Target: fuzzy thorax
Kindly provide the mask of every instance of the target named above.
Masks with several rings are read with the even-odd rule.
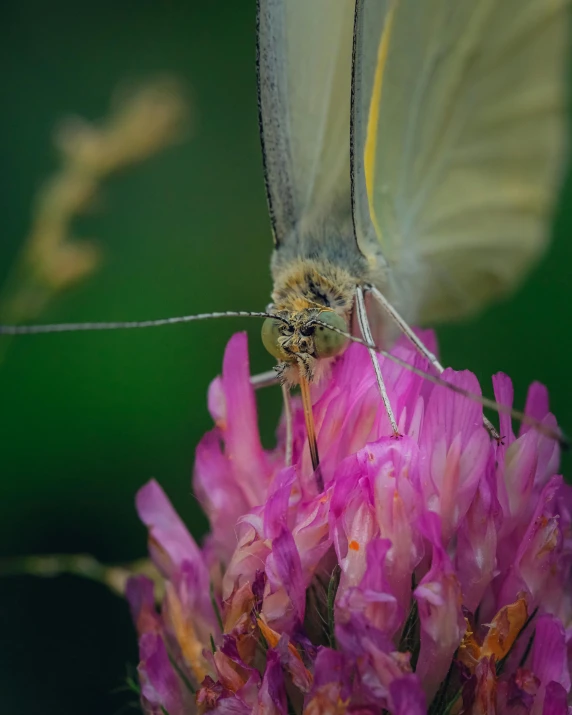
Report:
[[[296,313],[312,308],[331,308],[347,319],[351,315],[356,285],[361,281],[345,269],[328,261],[316,259],[297,259],[287,264],[273,265],[274,288],[272,298],[276,312]]]

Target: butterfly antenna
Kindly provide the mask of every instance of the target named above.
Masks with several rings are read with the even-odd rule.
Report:
[[[289,324],[285,318],[265,312],[241,311],[227,311],[223,312],[215,312],[175,317],[161,319],[140,321],[102,322],[69,323],[38,325],[0,325],[0,335],[24,335],[68,332],[95,331],[151,328],[182,323],[187,323],[202,320],[232,317],[265,318],[272,318]]]
[[[311,323],[320,325],[366,347],[375,349],[380,355],[426,380],[433,383],[447,388],[485,407],[489,407],[499,413],[505,414],[533,428],[540,433],[558,442],[564,450],[570,449],[570,441],[560,430],[553,428],[530,416],[505,404],[499,403],[494,400],[472,392],[439,377],[431,374],[412,365],[406,361],[358,337],[345,332],[315,318]]]
[[[203,320],[233,317],[250,318],[271,318],[289,324],[285,318],[267,312],[257,311],[223,311],[152,320],[138,321],[66,323],[38,325],[0,325],[0,335],[24,335],[57,333],[151,328]],[[404,360],[368,342],[314,318],[311,322],[337,333],[352,341],[374,349],[384,357],[426,380],[449,389],[486,407],[491,408],[499,413],[507,414],[543,434],[559,442],[563,449],[570,449],[570,442],[561,432],[520,411],[486,397],[479,395],[413,366]]]

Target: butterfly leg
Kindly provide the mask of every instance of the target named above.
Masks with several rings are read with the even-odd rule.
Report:
[[[290,392],[289,388],[283,384],[281,386],[283,398],[286,429],[285,465],[286,466],[291,466],[293,459],[293,418],[291,405]]]
[[[371,293],[401,331],[412,343],[419,353],[427,359],[440,375],[445,369],[438,360],[428,349],[415,333],[412,329],[380,291],[373,285],[366,286],[366,291]],[[500,441],[501,437],[492,423],[483,415],[483,424],[493,439]]]
[[[285,466],[291,466],[293,458],[293,418],[289,388],[284,385],[281,386],[283,398],[286,432],[285,461]],[[258,389],[279,384],[279,379],[276,371],[273,370],[250,376],[250,382],[254,389]]]
[[[275,370],[271,370],[255,375],[251,375],[250,380],[251,385],[256,389],[257,389],[279,384],[279,378]]]
[[[389,400],[376,353],[373,348],[368,348],[382,400],[388,416],[394,435],[398,437],[399,433],[398,426]],[[364,340],[369,344],[373,344],[374,342],[370,327],[366,309],[363,290],[360,285],[356,287],[356,307],[359,326]]]

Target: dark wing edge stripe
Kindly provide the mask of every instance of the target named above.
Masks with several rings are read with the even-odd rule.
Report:
[[[261,0],[257,0],[256,7],[256,67],[257,89],[258,124],[262,155],[262,162],[264,179],[268,210],[272,229],[274,243],[277,247],[278,243],[276,232],[276,219],[274,213],[269,183],[266,155],[264,133],[264,129],[262,117],[261,80],[260,36],[261,16]]]
[[[356,181],[355,135],[356,73],[357,40],[359,20],[359,11],[362,0],[356,0],[354,12],[354,22],[352,52],[351,87],[350,130],[350,172],[351,194],[352,221],[354,236],[357,245],[356,206],[356,189],[355,185]]]
[[[284,67],[280,68],[276,52],[279,45],[276,23],[272,23],[272,6],[279,4],[283,0],[257,0],[256,25],[256,58],[258,119],[267,202],[275,246],[278,247],[295,225],[296,219],[294,195],[291,184],[292,171],[288,171],[290,161],[289,138],[285,129],[288,125],[288,117],[280,117],[280,110],[286,113],[288,108],[284,97],[280,98],[280,93],[288,92],[281,75],[284,71]],[[265,131],[265,120],[267,126],[272,125],[274,132],[274,143],[271,139],[270,131]],[[274,7],[274,18],[279,11]],[[283,37],[280,46],[285,46]]]

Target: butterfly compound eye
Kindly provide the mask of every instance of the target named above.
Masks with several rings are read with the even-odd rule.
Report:
[[[316,325],[314,336],[314,341],[316,356],[320,358],[332,357],[342,352],[345,348],[348,342],[348,338],[327,328],[323,325]],[[324,311],[319,314],[319,321],[347,333],[348,327],[345,320],[335,312],[331,311]]]
[[[286,356],[279,345],[278,339],[281,337],[282,333],[281,329],[283,324],[279,321],[272,318],[266,318],[262,325],[261,334],[262,342],[267,351],[278,360],[284,360]]]

